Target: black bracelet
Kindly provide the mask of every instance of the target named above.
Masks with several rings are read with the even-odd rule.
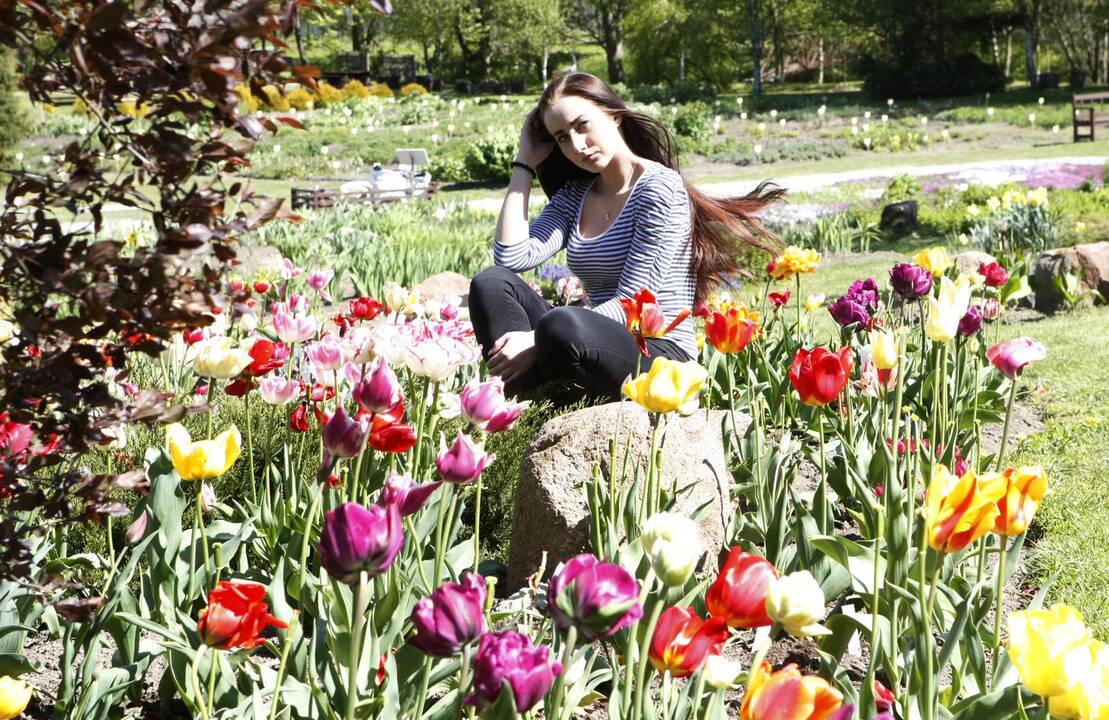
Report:
[[[512,167],[519,167],[524,169],[532,175],[534,180],[537,176],[536,170],[530,166],[522,162],[514,160],[511,164]]]

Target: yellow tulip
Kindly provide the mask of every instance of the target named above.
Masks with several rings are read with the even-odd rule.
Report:
[[[971,294],[970,282],[953,283],[948,277],[941,278],[938,298],[933,296],[927,297],[929,309],[925,327],[928,337],[936,342],[947,343],[957,335],[959,322],[968,310]]]
[[[1089,640],[1086,644],[1086,649],[1090,655],[1090,667],[1067,692],[1049,698],[1048,707],[1050,714],[1055,717],[1088,720],[1109,720],[1109,647],[1097,640]]]
[[[1048,493],[1048,483],[1046,475],[1041,466],[1022,466],[1018,468],[1010,468],[1004,471],[1003,475],[1007,483],[1006,493],[999,502],[999,514],[993,532],[1006,536],[1018,535],[1027,529],[1043,498]]]
[[[0,680],[0,720],[11,720],[23,713],[32,696],[32,687],[26,683],[10,676],[2,676]]]
[[[186,429],[180,423],[174,423],[166,427],[167,446],[175,468],[182,479],[187,481],[212,479],[226,472],[238,458],[241,451],[242,439],[237,427],[233,426],[211,440],[198,441],[194,442]]]
[[[681,414],[688,414],[697,409],[699,402],[699,394],[707,376],[707,371],[695,361],[677,362],[664,357],[658,357],[653,362],[649,371],[624,384],[622,389],[624,394],[650,412],[659,413],[667,413],[677,411]]]
[[[230,337],[220,335],[206,339],[196,345],[193,361],[193,367],[196,374],[205,377],[228,379],[237,377],[253,360],[247,350],[235,347],[234,342]]]
[[[999,512],[997,504],[1006,492],[1006,480],[1001,474],[990,473],[979,476],[968,470],[961,478],[951,474],[944,465],[938,464],[934,466],[932,478],[927,489],[925,504],[925,519],[929,545],[935,550],[949,553],[960,551],[994,528]]]
[[[987,206],[990,211],[995,211],[1001,206],[1001,202],[998,197],[994,196],[987,199]]]
[[[890,370],[897,367],[898,361],[897,343],[894,334],[890,329],[876,329],[869,331],[869,337],[872,354],[872,361],[877,368],[883,370]]]
[[[945,273],[954,263],[947,253],[945,248],[941,247],[934,247],[929,249],[923,250],[916,255],[914,259],[915,264],[929,271],[935,276],[939,276]]]
[[[812,294],[807,296],[804,303],[807,311],[814,312],[822,306],[825,300],[825,294]]]
[[[1079,612],[1070,606],[1058,605],[1048,610],[1027,610],[1010,613],[1008,617],[1009,643],[1009,656],[1017,670],[1022,683],[1031,693],[1044,697],[1051,697],[1061,695],[1072,689],[1091,669],[1091,656],[1088,631]]]

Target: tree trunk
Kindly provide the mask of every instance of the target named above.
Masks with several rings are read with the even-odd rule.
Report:
[[[1004,77],[1007,82],[1010,80],[1011,76],[1012,44],[1013,28],[1011,26],[1006,28],[1006,54],[1004,70]]]
[[[990,20],[990,38],[993,60],[995,65],[1000,65],[1000,56],[998,38],[995,24],[992,18]]]
[[[824,82],[825,57],[824,54],[824,39],[822,35],[818,39],[818,84],[823,86]]]
[[[684,82],[686,77],[685,72],[685,59],[686,55],[684,47],[679,50],[679,81]]]
[[[620,22],[622,18],[607,9],[602,9],[600,13],[601,17],[602,45],[606,54],[608,73],[610,83],[622,83],[625,79],[623,63],[623,55],[624,51],[621,36]]]
[[[540,58],[541,78],[544,88],[548,82],[549,52],[549,48],[544,47]]]
[[[303,41],[303,16],[296,24],[295,35],[296,46],[299,58],[302,65],[308,64],[304,50]]]
[[[1109,83],[1109,29],[1104,33],[1103,42],[1102,71],[1100,83]]]
[[[1025,46],[1025,53],[1026,69],[1030,87],[1035,88],[1038,84],[1038,77],[1036,57],[1036,49],[1039,43],[1039,29],[1038,25],[1039,5],[1039,0],[1024,0],[1021,7],[1024,12]]]
[[[747,22],[752,44],[751,50],[754,69],[753,69],[752,92],[755,97],[762,97],[762,69],[763,33],[761,12],[762,8],[762,0],[745,0]]]
[[[352,49],[353,52],[361,52],[365,51],[365,40],[364,29],[360,19],[356,17],[349,7],[344,7],[344,15],[349,25],[351,35]]]

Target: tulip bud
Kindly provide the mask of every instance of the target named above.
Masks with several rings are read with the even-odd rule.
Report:
[[[660,672],[669,672],[673,678],[687,677],[702,668],[708,656],[720,654],[729,635],[728,625],[721,619],[714,616],[705,621],[689,607],[668,607],[661,614],[652,637],[648,657],[653,667]]]
[[[322,437],[324,446],[333,456],[346,457],[356,457],[363,449],[370,429],[369,420],[351,420],[341,405],[325,424]]]
[[[385,360],[379,359],[369,377],[357,384],[353,392],[354,399],[359,407],[369,412],[378,413],[387,412],[402,400],[400,384],[394,372]]]
[[[429,595],[417,602],[411,616],[416,633],[408,642],[427,654],[437,657],[450,657],[458,654],[464,646],[478,639],[487,629],[484,612],[487,590],[484,579],[475,573],[466,572],[460,583],[446,582]]]
[[[828,630],[819,624],[825,613],[823,591],[809,571],[799,571],[780,578],[771,580],[766,598],[766,614],[793,635],[800,638],[829,634]]]
[[[214,488],[210,483],[202,483],[200,491],[200,505],[201,509],[204,514],[210,514],[214,512],[216,506],[217,500]]]
[[[731,687],[742,670],[742,666],[740,662],[726,659],[723,655],[713,654],[706,658],[703,669],[707,683],[715,689],[726,690]]]
[[[361,572],[366,572],[371,578],[384,573],[392,564],[404,545],[404,536],[400,512],[396,506],[373,505],[367,508],[355,503],[343,503],[334,510],[328,512],[320,535],[320,548],[321,564],[333,578],[349,585],[358,584]]]
[[[1046,349],[1042,344],[1032,338],[1022,337],[1002,343],[998,343],[987,350],[986,355],[997,370],[1011,380],[1015,380],[1021,373],[1024,367],[1033,362],[1045,359],[1047,354]]]
[[[0,677],[0,718],[18,718],[24,711],[32,698],[33,690],[32,686],[17,678],[7,675]]]
[[[584,639],[590,641],[609,636],[634,623],[643,615],[639,599],[639,587],[634,577],[624,568],[615,564],[601,561],[591,554],[585,553],[574,557],[557,570],[548,587],[548,606],[557,627],[562,631],[576,626]]]
[[[486,454],[481,446],[475,444],[470,438],[459,431],[454,441],[448,450],[444,438],[441,434],[440,441],[440,451],[437,456],[435,462],[441,478],[445,481],[455,483],[464,484],[476,481],[483,469],[495,459],[495,455]]]
[[[556,677],[563,672],[560,662],[550,662],[550,649],[544,646],[536,647],[528,636],[514,631],[486,632],[481,638],[480,645],[473,662],[473,693],[465,698],[465,703],[482,708],[494,703],[506,686],[511,690],[517,712],[523,713],[538,704],[551,688]]]
[[[675,513],[661,512],[650,517],[644,525],[640,542],[656,574],[667,587],[682,587],[693,571],[696,563],[702,552],[701,542],[697,525],[687,517]]]
[[[958,335],[965,337],[976,335],[981,328],[983,320],[982,314],[979,306],[975,305],[969,307],[967,311],[960,320],[958,326]]]
[[[125,539],[127,543],[133,546],[138,544],[142,540],[145,535],[148,524],[149,517],[145,508],[132,523],[125,534]]]

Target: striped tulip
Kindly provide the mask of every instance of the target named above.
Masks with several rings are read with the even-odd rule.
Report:
[[[686,677],[701,669],[708,656],[721,653],[729,634],[727,625],[722,619],[710,617],[706,622],[689,607],[670,607],[662,612],[652,637],[649,654],[650,663],[660,672],[669,672],[672,677],[679,678]]]
[[[952,475],[943,464],[936,464],[926,494],[924,512],[929,545],[935,550],[950,553],[960,551],[994,528],[1000,514],[998,503],[1006,494],[1007,482],[1004,476],[996,473],[988,473],[978,477],[971,469],[961,476]]]

